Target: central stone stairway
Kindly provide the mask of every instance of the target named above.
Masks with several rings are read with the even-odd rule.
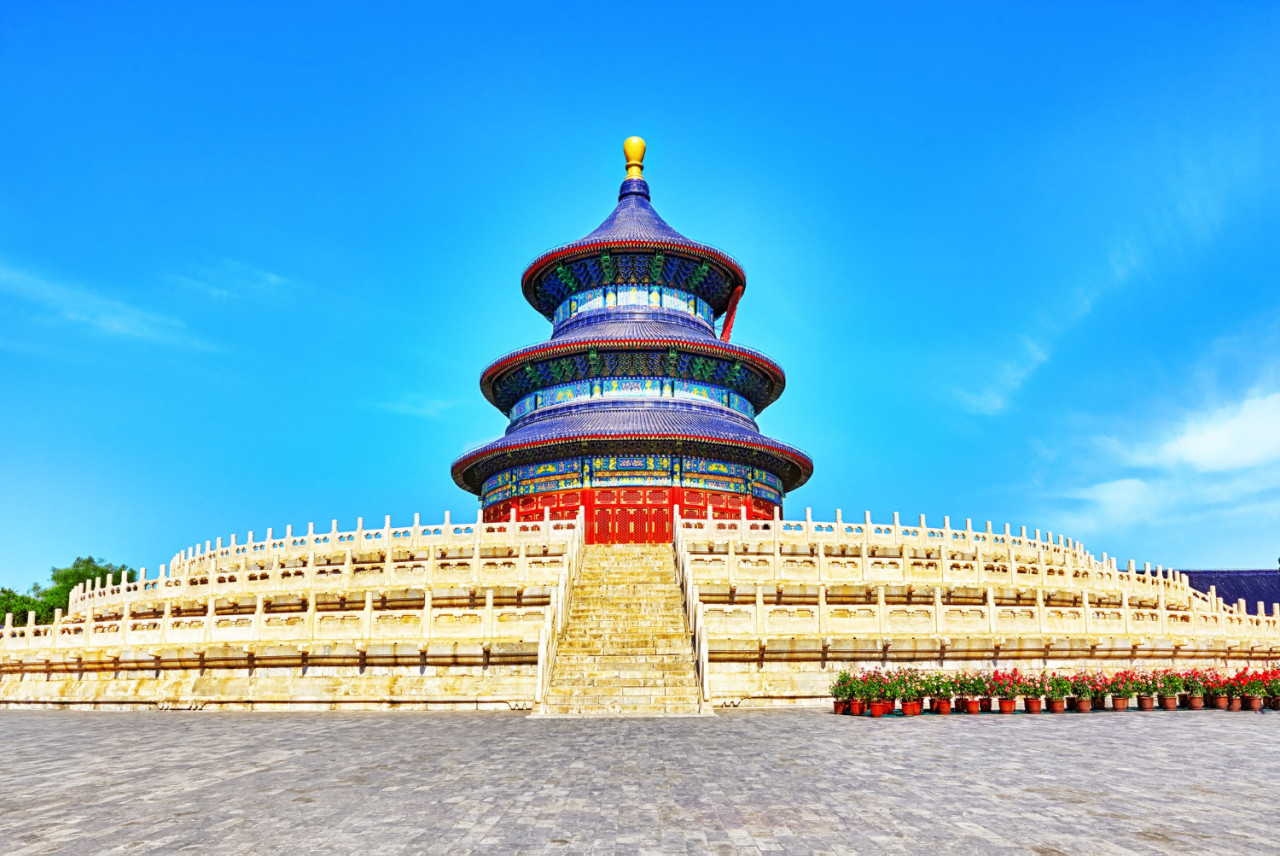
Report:
[[[701,713],[691,634],[686,622],[681,592],[677,584],[673,552],[670,545],[588,545],[579,577],[572,590],[543,711],[545,715],[609,716],[628,715],[692,715]]]

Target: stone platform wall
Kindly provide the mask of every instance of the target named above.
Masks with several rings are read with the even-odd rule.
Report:
[[[320,532],[255,539],[209,542],[181,553],[157,576],[75,590],[67,615],[57,615],[52,625],[16,627],[8,615],[0,641],[0,704],[193,707],[399,707],[528,709],[541,699],[562,621],[567,593],[582,558],[582,530],[579,520],[452,525],[447,518],[442,525],[391,527],[389,517],[382,529]]]
[[[1258,616],[1191,587],[1184,576],[1160,567],[1119,567],[1112,557],[1094,558],[1076,541],[1021,529],[953,529],[948,518],[941,527],[902,523],[896,513],[892,524],[843,521],[839,512],[834,522],[681,519],[674,546],[691,624],[696,630],[708,697],[720,706],[824,702],[837,670],[905,665],[939,669],[1002,668],[1074,670],[1210,666],[1231,669],[1275,663],[1280,656],[1280,605],[1258,606]]]

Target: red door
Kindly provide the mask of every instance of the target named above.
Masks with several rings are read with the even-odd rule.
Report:
[[[620,543],[632,544],[648,542],[648,509],[644,507],[621,507],[615,510],[615,542]]]

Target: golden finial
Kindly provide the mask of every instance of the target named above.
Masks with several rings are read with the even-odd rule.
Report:
[[[625,140],[623,146],[626,159],[627,179],[641,179],[646,146],[645,142],[640,136],[632,136]]]

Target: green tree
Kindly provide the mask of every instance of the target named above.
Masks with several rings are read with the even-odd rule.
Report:
[[[26,625],[28,611],[35,611],[37,623],[43,624],[52,623],[56,609],[67,610],[71,591],[82,582],[98,580],[100,585],[105,583],[107,575],[111,575],[113,583],[118,584],[122,578],[130,582],[137,581],[137,572],[125,565],[114,565],[90,556],[77,558],[70,566],[63,568],[52,568],[50,575],[51,585],[45,588],[35,583],[28,594],[20,594],[10,589],[0,589],[0,614],[13,613],[15,626]]]

